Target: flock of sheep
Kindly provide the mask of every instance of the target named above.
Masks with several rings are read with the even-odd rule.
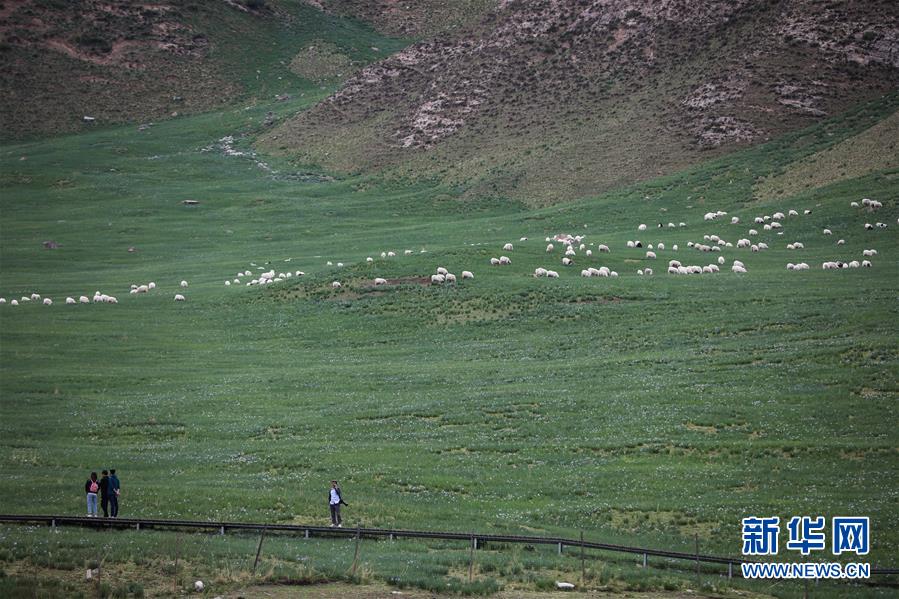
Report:
[[[750,238],[759,236],[757,228],[749,228],[746,237],[737,236],[735,243],[717,234],[705,234],[702,242],[687,241],[686,247],[701,253],[719,253],[733,248],[746,249],[753,253],[769,250],[769,245],[761,241],[754,243]],[[611,253],[611,248],[605,244],[586,244],[584,236],[559,235],[546,238],[546,254],[556,252],[556,243],[565,248],[561,263],[563,267],[572,267],[581,255],[590,259],[594,250],[599,253]],[[256,276],[249,270],[242,270],[233,278],[225,281],[225,286],[240,285],[250,286],[269,285],[305,275],[304,271],[285,272],[265,271]],[[717,274],[727,261],[722,254],[715,260],[706,264],[684,264],[679,260],[669,259],[667,273],[672,275]],[[784,235],[784,224],[789,218],[800,216],[797,210],[754,217],[753,223],[780,236]],[[872,267],[871,257],[877,256],[877,249],[863,249],[863,260],[829,260],[822,263],[822,269],[829,270]],[[98,303],[118,304],[117,297],[96,291],[91,299],[82,294],[77,300],[71,296],[64,298],[67,305]],[[0,296],[0,304],[15,306],[31,302],[39,302],[48,306],[54,305],[51,298],[32,293],[10,301]],[[443,267],[438,267],[430,277],[430,283],[436,285],[455,285],[458,277]],[[591,267],[580,269],[581,277],[619,277],[618,273],[605,266]],[[667,249],[664,242],[646,243],[644,259],[654,260]],[[852,201],[849,207],[873,212],[883,207],[881,202],[866,198],[858,202]],[[156,282],[132,284],[129,293],[136,296],[156,290]],[[559,278],[559,271],[538,266],[532,274],[537,278]],[[512,260],[506,255],[489,258],[490,265],[498,267],[512,265]],[[737,274],[748,273],[745,264],[740,260],[733,259],[729,270]],[[702,220],[712,222],[727,216],[727,211],[706,212]],[[791,271],[810,270],[807,262],[789,263],[785,267]],[[865,222],[864,230],[885,229],[889,226],[882,222],[871,223]],[[627,240],[627,249],[644,249],[644,243],[639,240]],[[785,245],[791,251],[805,250],[803,242],[796,241]],[[650,276],[654,274],[653,268],[645,267],[635,271],[638,276]],[[397,256],[396,251],[383,251],[380,255],[383,260]],[[668,222],[667,229],[686,227],[686,223]],[[461,279],[473,279],[475,274],[465,269],[461,274]],[[385,278],[375,278],[372,284],[379,286],[389,283]],[[513,243],[505,243],[502,251],[510,253],[514,251]],[[729,222],[733,226],[740,225],[740,217],[732,216]],[[173,300],[186,301],[184,293],[175,293]],[[330,286],[335,289],[342,288],[342,283],[336,279]],[[637,231],[647,232],[647,224],[638,224]],[[832,235],[832,231],[826,227],[821,233],[825,236]],[[680,247],[673,243],[668,251],[677,252]],[[845,239],[838,239],[836,246],[845,246]],[[186,289],[189,282],[182,280],[179,287]],[[372,264],[375,258],[368,256],[365,261]],[[411,255],[413,250],[405,250],[404,255]],[[804,215],[812,214],[810,210],[805,210]],[[527,242],[526,236],[518,241]],[[660,222],[658,228],[666,228]],[[327,266],[334,266],[329,260]]]

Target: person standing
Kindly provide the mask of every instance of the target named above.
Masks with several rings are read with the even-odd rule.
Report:
[[[110,501],[110,507],[111,517],[116,518],[118,515],[119,506],[118,505],[118,500],[120,493],[120,482],[116,474],[116,469],[110,469],[110,493],[109,497]]]
[[[110,517],[108,513],[110,490],[110,481],[107,470],[102,470],[102,476],[99,482],[100,498],[102,510],[104,514],[104,518]]]
[[[85,484],[85,490],[87,501],[87,517],[97,517],[98,502],[98,498],[97,494],[99,490],[99,485],[96,472],[91,472],[90,477]]]
[[[349,505],[343,500],[340,488],[336,480],[331,480],[331,488],[329,492],[329,504],[331,520],[331,527],[342,527],[342,521],[340,513],[341,505]]]

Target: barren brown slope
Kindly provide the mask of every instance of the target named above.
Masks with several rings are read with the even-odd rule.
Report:
[[[262,146],[308,162],[346,171],[377,170],[404,176],[435,176],[466,187],[470,193],[507,196],[540,204],[591,194],[619,184],[672,171],[714,154],[767,139],[813,122],[896,87],[899,80],[899,19],[893,2],[842,3],[838,2],[721,0],[697,3],[686,0],[522,0],[505,2],[463,32],[442,35],[414,45],[357,73],[339,92],[310,112],[300,114],[264,139]]]

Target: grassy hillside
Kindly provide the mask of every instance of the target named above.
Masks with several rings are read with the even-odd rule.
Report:
[[[0,294],[8,300],[37,292],[55,303],[0,304],[0,499],[9,512],[83,512],[83,479],[89,470],[118,467],[124,487],[123,515],[324,523],[327,480],[340,478],[350,503],[348,524],[463,530],[553,533],[690,550],[697,534],[706,551],[739,554],[739,520],[746,515],[866,514],[873,519],[872,563],[896,566],[899,523],[891,491],[898,483],[896,298],[899,275],[895,168],[869,172],[773,200],[755,199],[756,184],[830,150],[896,114],[895,94],[812,128],[673,175],[557,207],[534,210],[513,202],[459,198],[460,190],[428,180],[400,181],[303,169],[251,149],[269,110],[278,118],[307,108],[317,98],[312,94],[159,123],[144,133],[122,127],[1,147]],[[771,249],[760,253],[725,248],[721,274],[683,277],[664,275],[668,259],[706,265],[719,255],[686,248],[713,233],[734,242],[754,226]],[[611,254],[577,255],[573,267],[562,267],[560,250],[547,256],[544,238],[560,233],[585,235],[584,244],[609,244]],[[307,275],[268,286],[223,285],[241,270],[305,271]],[[421,284],[438,266],[474,272],[475,279],[449,287]],[[860,260],[868,247],[879,250],[872,269],[820,270],[822,260]],[[790,209],[800,212],[784,221],[782,236],[751,224],[753,217]],[[99,290],[118,297],[119,304],[63,305],[63,299]],[[666,243],[655,261],[625,242]],[[619,278],[580,278],[587,265],[617,270]],[[885,205],[874,215],[849,206],[865,196]],[[130,296],[128,286],[153,281],[159,286],[152,293]],[[530,276],[538,265],[561,271],[558,281]],[[489,257],[509,254],[511,266],[490,267]],[[809,272],[786,271],[786,262],[809,262]],[[747,275],[730,273],[733,259],[745,261]],[[703,213],[728,211],[721,221],[705,222]],[[444,564],[431,572],[439,580],[453,570]],[[868,221],[890,223],[887,229],[864,230]],[[14,565],[23,557],[12,550],[2,555]],[[806,243],[800,252],[785,249],[794,240]],[[393,283],[374,288],[373,277],[385,277]]]
[[[232,104],[236,102],[271,101],[276,95],[317,93],[321,83],[302,69],[290,67],[306,62],[309,48],[329,44],[347,67],[334,74],[330,86],[347,78],[355,70],[402,47],[406,43],[380,35],[360,21],[329,15],[299,0],[269,0],[265,2],[153,2],[137,4],[119,0],[90,0],[74,11],[67,2],[47,1],[7,2],[0,6],[0,138],[8,140],[83,130],[112,123],[146,123]],[[84,123],[83,116],[96,120]],[[260,6],[250,11],[245,5]]]
[[[461,28],[433,36],[361,71],[325,102],[292,119],[262,139],[261,147],[300,162],[316,164],[345,173],[376,172],[398,177],[438,178],[448,185],[465,187],[471,197],[510,197],[536,207],[566,201],[670,173],[748,145],[761,143],[843,112],[851,106],[894,90],[899,82],[896,12],[890,2],[712,2],[605,0],[525,1],[504,3]],[[408,3],[427,11],[432,3]]]

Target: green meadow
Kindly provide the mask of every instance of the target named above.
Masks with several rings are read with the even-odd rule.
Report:
[[[897,111],[896,94],[825,123],[669,177],[539,210],[491,197],[460,201],[461,190],[426,181],[360,175],[343,177],[253,150],[268,110],[280,117],[308,107],[332,89],[312,88],[286,102],[259,100],[213,113],[163,121],[143,131],[127,126],[0,147],[0,337],[0,502],[7,513],[85,513],[83,484],[89,471],[117,467],[122,484],[121,516],[326,524],[328,480],[340,479],[347,501],[345,525],[555,535],[672,549],[740,556],[740,519],[749,516],[870,515],[873,547],[867,561],[887,568],[899,565],[897,341],[899,171],[881,171],[770,201],[756,200],[755,185],[796,161],[851,138]],[[464,587],[467,553],[449,548],[409,584],[425,588],[451,580],[451,592],[490,592],[511,581],[539,590],[560,566],[548,549],[534,565],[521,553],[497,553],[480,586]],[[30,529],[0,528],[0,566],[15,573],[47,543],[62,544],[72,570],[95,556],[73,530],[54,538]],[[404,586],[401,564],[440,549],[409,542],[366,558],[371,578]],[[173,551],[163,535],[89,533],[108,545],[136,542],[139,550],[112,552],[135,566]],[[612,253],[576,254],[573,266],[562,266],[561,243],[547,255],[545,237],[583,234],[585,244],[609,244]],[[706,254],[686,246],[714,233],[735,244],[755,227],[768,251],[729,248]],[[636,574],[632,567],[619,577],[626,589],[687,587],[690,575]],[[347,564],[328,565],[329,545],[317,541],[307,570],[332,580]],[[667,260],[704,265],[726,258],[719,274],[666,275]],[[821,270],[823,260],[860,260],[873,247],[872,268]],[[262,287],[245,284],[268,269],[306,274]],[[783,222],[782,234],[751,223],[755,216],[798,210]],[[96,290],[118,297],[118,304],[65,305],[65,297],[93,296]],[[426,284],[439,265],[461,277],[456,286]],[[578,272],[591,266],[616,270],[618,278],[581,278]],[[667,245],[654,261],[626,241]],[[884,203],[874,214],[849,206],[866,196]],[[52,298],[53,305],[8,302],[33,293]],[[533,278],[540,266],[560,271],[560,279]],[[157,289],[133,296],[128,288],[152,281]],[[250,556],[255,540],[245,539],[235,552]],[[786,262],[807,262],[810,271],[787,271]],[[746,263],[746,275],[729,271],[734,258]],[[702,214],[718,209],[728,215],[707,223]],[[878,220],[890,227],[867,232],[862,224]],[[511,266],[489,266],[499,255],[509,255]],[[296,559],[286,541],[279,560]],[[225,286],[245,269],[256,274]],[[763,592],[799,592],[786,585]]]

